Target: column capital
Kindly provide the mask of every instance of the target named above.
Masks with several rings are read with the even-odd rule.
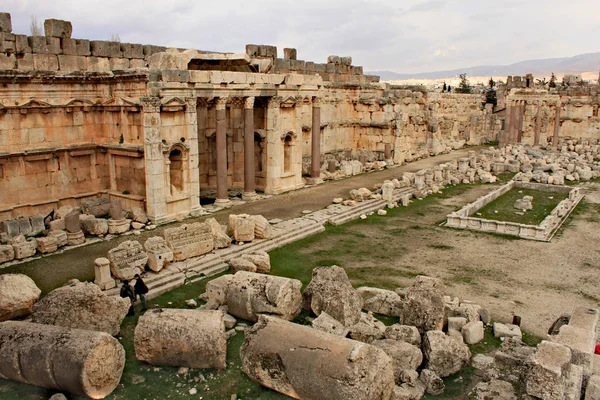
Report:
[[[244,99],[244,108],[247,109],[254,109],[255,97],[247,97],[245,98]]]
[[[229,99],[226,95],[225,97],[219,97],[215,98],[216,110],[225,110],[226,108],[227,103]]]
[[[278,96],[273,96],[268,99],[268,108],[271,109],[276,109],[280,108],[282,97]]]
[[[314,96],[313,98],[312,96],[312,103],[313,107],[320,107],[321,105],[322,99],[319,97]]]
[[[139,99],[145,113],[146,112],[160,112],[161,101],[160,98],[156,97],[143,97]]]

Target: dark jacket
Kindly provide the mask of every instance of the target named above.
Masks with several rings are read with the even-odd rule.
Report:
[[[125,298],[135,299],[135,295],[133,290],[129,284],[125,284],[121,287],[120,292],[120,297]]]
[[[138,278],[136,281],[134,286],[135,292],[136,295],[149,293],[148,292],[149,290],[148,288],[141,278]]]

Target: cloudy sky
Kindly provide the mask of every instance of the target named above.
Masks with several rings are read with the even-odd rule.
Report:
[[[243,52],[247,43],[277,45],[281,57],[285,46],[298,48],[298,59],[325,62],[328,55],[352,55],[355,65],[363,65],[366,70],[388,70],[398,72],[425,72],[482,65],[507,64],[528,59],[562,57],[600,51],[600,0],[593,0],[375,0],[1,0],[0,11],[11,12],[14,33],[29,33],[30,17],[66,19],[73,22],[73,37],[108,41],[112,34],[118,34],[123,42],[161,45],[231,52]]]

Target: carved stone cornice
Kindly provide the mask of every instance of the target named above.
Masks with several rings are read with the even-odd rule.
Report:
[[[279,109],[282,101],[282,97],[278,96],[273,96],[268,99],[268,108],[271,109]]]
[[[246,97],[244,100],[244,108],[247,109],[254,109],[255,97]]]

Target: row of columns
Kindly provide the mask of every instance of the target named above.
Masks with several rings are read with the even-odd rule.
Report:
[[[227,206],[231,203],[228,197],[227,170],[226,120],[226,109],[228,97],[218,97],[216,100],[216,141],[217,163],[216,167],[217,179],[217,193],[215,205],[223,206]],[[243,200],[252,200],[256,198],[255,181],[254,138],[254,97],[245,97],[244,102],[244,184]],[[315,96],[312,103],[312,138],[311,155],[312,159],[311,168],[311,178],[314,180],[320,180],[320,148],[321,134],[320,111],[320,103]]]

